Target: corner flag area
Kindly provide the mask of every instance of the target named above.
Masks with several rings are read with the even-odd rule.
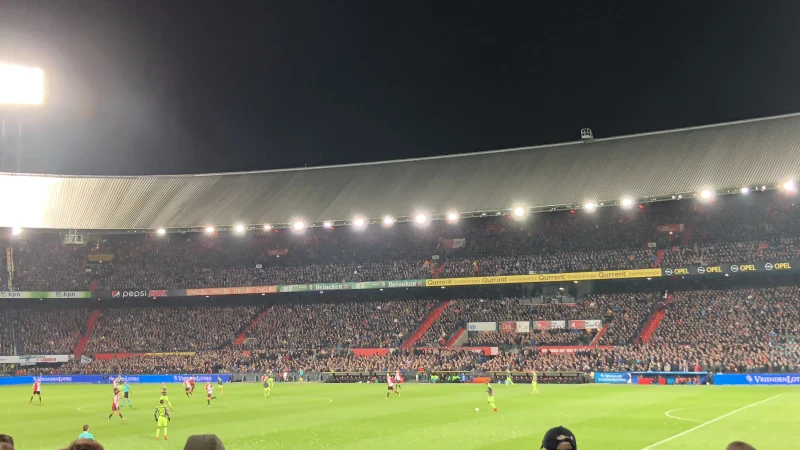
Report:
[[[270,399],[265,399],[259,384],[227,384],[224,394],[207,406],[204,395],[187,398],[177,385],[171,386],[172,419],[169,425],[169,441],[155,441],[154,409],[158,404],[160,385],[134,385],[131,407],[123,407],[124,422],[117,417],[107,420],[112,396],[110,385],[43,386],[43,404],[28,404],[29,387],[0,387],[0,432],[13,434],[19,449],[32,450],[61,448],[76,438],[84,424],[89,424],[96,439],[109,449],[126,450],[181,448],[191,434],[216,433],[228,449],[412,449],[524,449],[537,449],[546,430],[556,425],[567,425],[576,435],[581,450],[720,449],[733,440],[758,441],[763,448],[791,448],[800,438],[795,406],[800,400],[800,390],[788,387],[645,386],[578,385],[540,385],[541,395],[531,395],[530,385],[495,386],[496,414],[488,406],[484,385],[451,385],[405,384],[401,396],[386,397],[384,384],[277,384]]]

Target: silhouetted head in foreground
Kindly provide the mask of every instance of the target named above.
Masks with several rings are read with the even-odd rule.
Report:
[[[558,426],[547,431],[543,439],[541,447],[542,450],[578,450],[576,438],[573,433],[567,429],[561,426]]]
[[[728,445],[726,450],[756,450],[754,447],[746,443],[739,441],[735,441],[737,442],[733,442]]]
[[[206,434],[204,435],[194,435],[189,437],[184,447],[184,450],[226,450],[220,439],[216,435],[210,434]]]
[[[93,440],[85,439],[79,439],[72,442],[69,447],[63,450],[105,450],[102,445]]]

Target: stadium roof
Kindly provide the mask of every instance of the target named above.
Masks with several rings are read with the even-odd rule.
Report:
[[[330,220],[350,220],[356,215],[375,220],[385,215],[412,216],[421,211],[436,215],[455,210],[463,213],[504,210],[518,205],[532,208],[577,205],[587,202],[616,201],[625,196],[639,200],[710,188],[718,189],[781,183],[800,176],[800,114],[605,139],[450,156],[373,163],[241,173],[157,176],[68,176],[0,174],[4,207],[0,209],[0,226],[61,229],[144,229],[284,223],[301,219],[308,223]]]

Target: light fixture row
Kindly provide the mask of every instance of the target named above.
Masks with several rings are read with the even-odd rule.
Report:
[[[284,229],[291,229],[301,231],[307,228],[320,227],[330,229],[341,226],[352,226],[357,229],[362,229],[371,224],[381,224],[387,228],[399,222],[410,222],[423,226],[434,220],[444,220],[450,223],[455,223],[464,218],[504,216],[520,220],[532,213],[561,211],[582,209],[587,212],[594,212],[598,207],[617,206],[630,210],[636,203],[648,203],[673,200],[679,200],[695,197],[702,201],[711,201],[718,195],[740,194],[747,195],[751,193],[777,189],[793,194],[798,190],[797,181],[790,180],[774,185],[753,185],[716,191],[710,187],[694,193],[690,192],[677,194],[653,196],[636,199],[629,197],[624,197],[618,201],[596,203],[590,200],[582,205],[561,205],[538,207],[527,207],[520,205],[504,210],[463,213],[450,211],[443,215],[430,215],[422,211],[412,216],[394,217],[388,214],[381,219],[368,219],[359,215],[348,221],[325,221],[321,223],[307,223],[302,220],[278,224],[265,224],[261,226],[246,226],[238,223],[232,227],[215,227],[210,225],[200,229],[194,228],[171,229],[175,232],[192,232],[203,231],[209,235],[221,231],[232,231],[241,234],[248,230],[253,230],[261,228],[265,231]],[[9,232],[13,236],[20,236],[24,229],[20,227],[12,227]],[[159,228],[154,232],[161,237],[168,232],[165,228]],[[147,232],[139,230],[128,231],[128,233]]]

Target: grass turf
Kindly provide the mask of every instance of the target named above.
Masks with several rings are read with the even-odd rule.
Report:
[[[189,434],[217,433],[228,449],[413,449],[537,449],[545,430],[563,424],[577,435],[580,450],[722,449],[732,440],[745,440],[760,450],[793,448],[800,439],[795,405],[800,401],[800,389],[788,387],[642,386],[584,385],[539,385],[541,395],[531,395],[529,385],[494,388],[499,411],[494,414],[486,403],[485,385],[421,385],[410,383],[403,386],[402,396],[385,400],[386,385],[277,384],[270,399],[264,399],[260,384],[229,384],[217,400],[208,408],[200,385],[194,398],[186,399],[179,384],[169,386],[173,409],[168,442],[156,441],[153,413],[159,397],[160,385],[132,385],[133,408],[123,407],[124,423],[116,416],[107,422],[113,391],[109,385],[43,385],[43,405],[29,405],[30,387],[0,387],[0,432],[14,436],[18,450],[60,449],[78,436],[83,424],[90,424],[95,438],[109,450],[182,449]]]

